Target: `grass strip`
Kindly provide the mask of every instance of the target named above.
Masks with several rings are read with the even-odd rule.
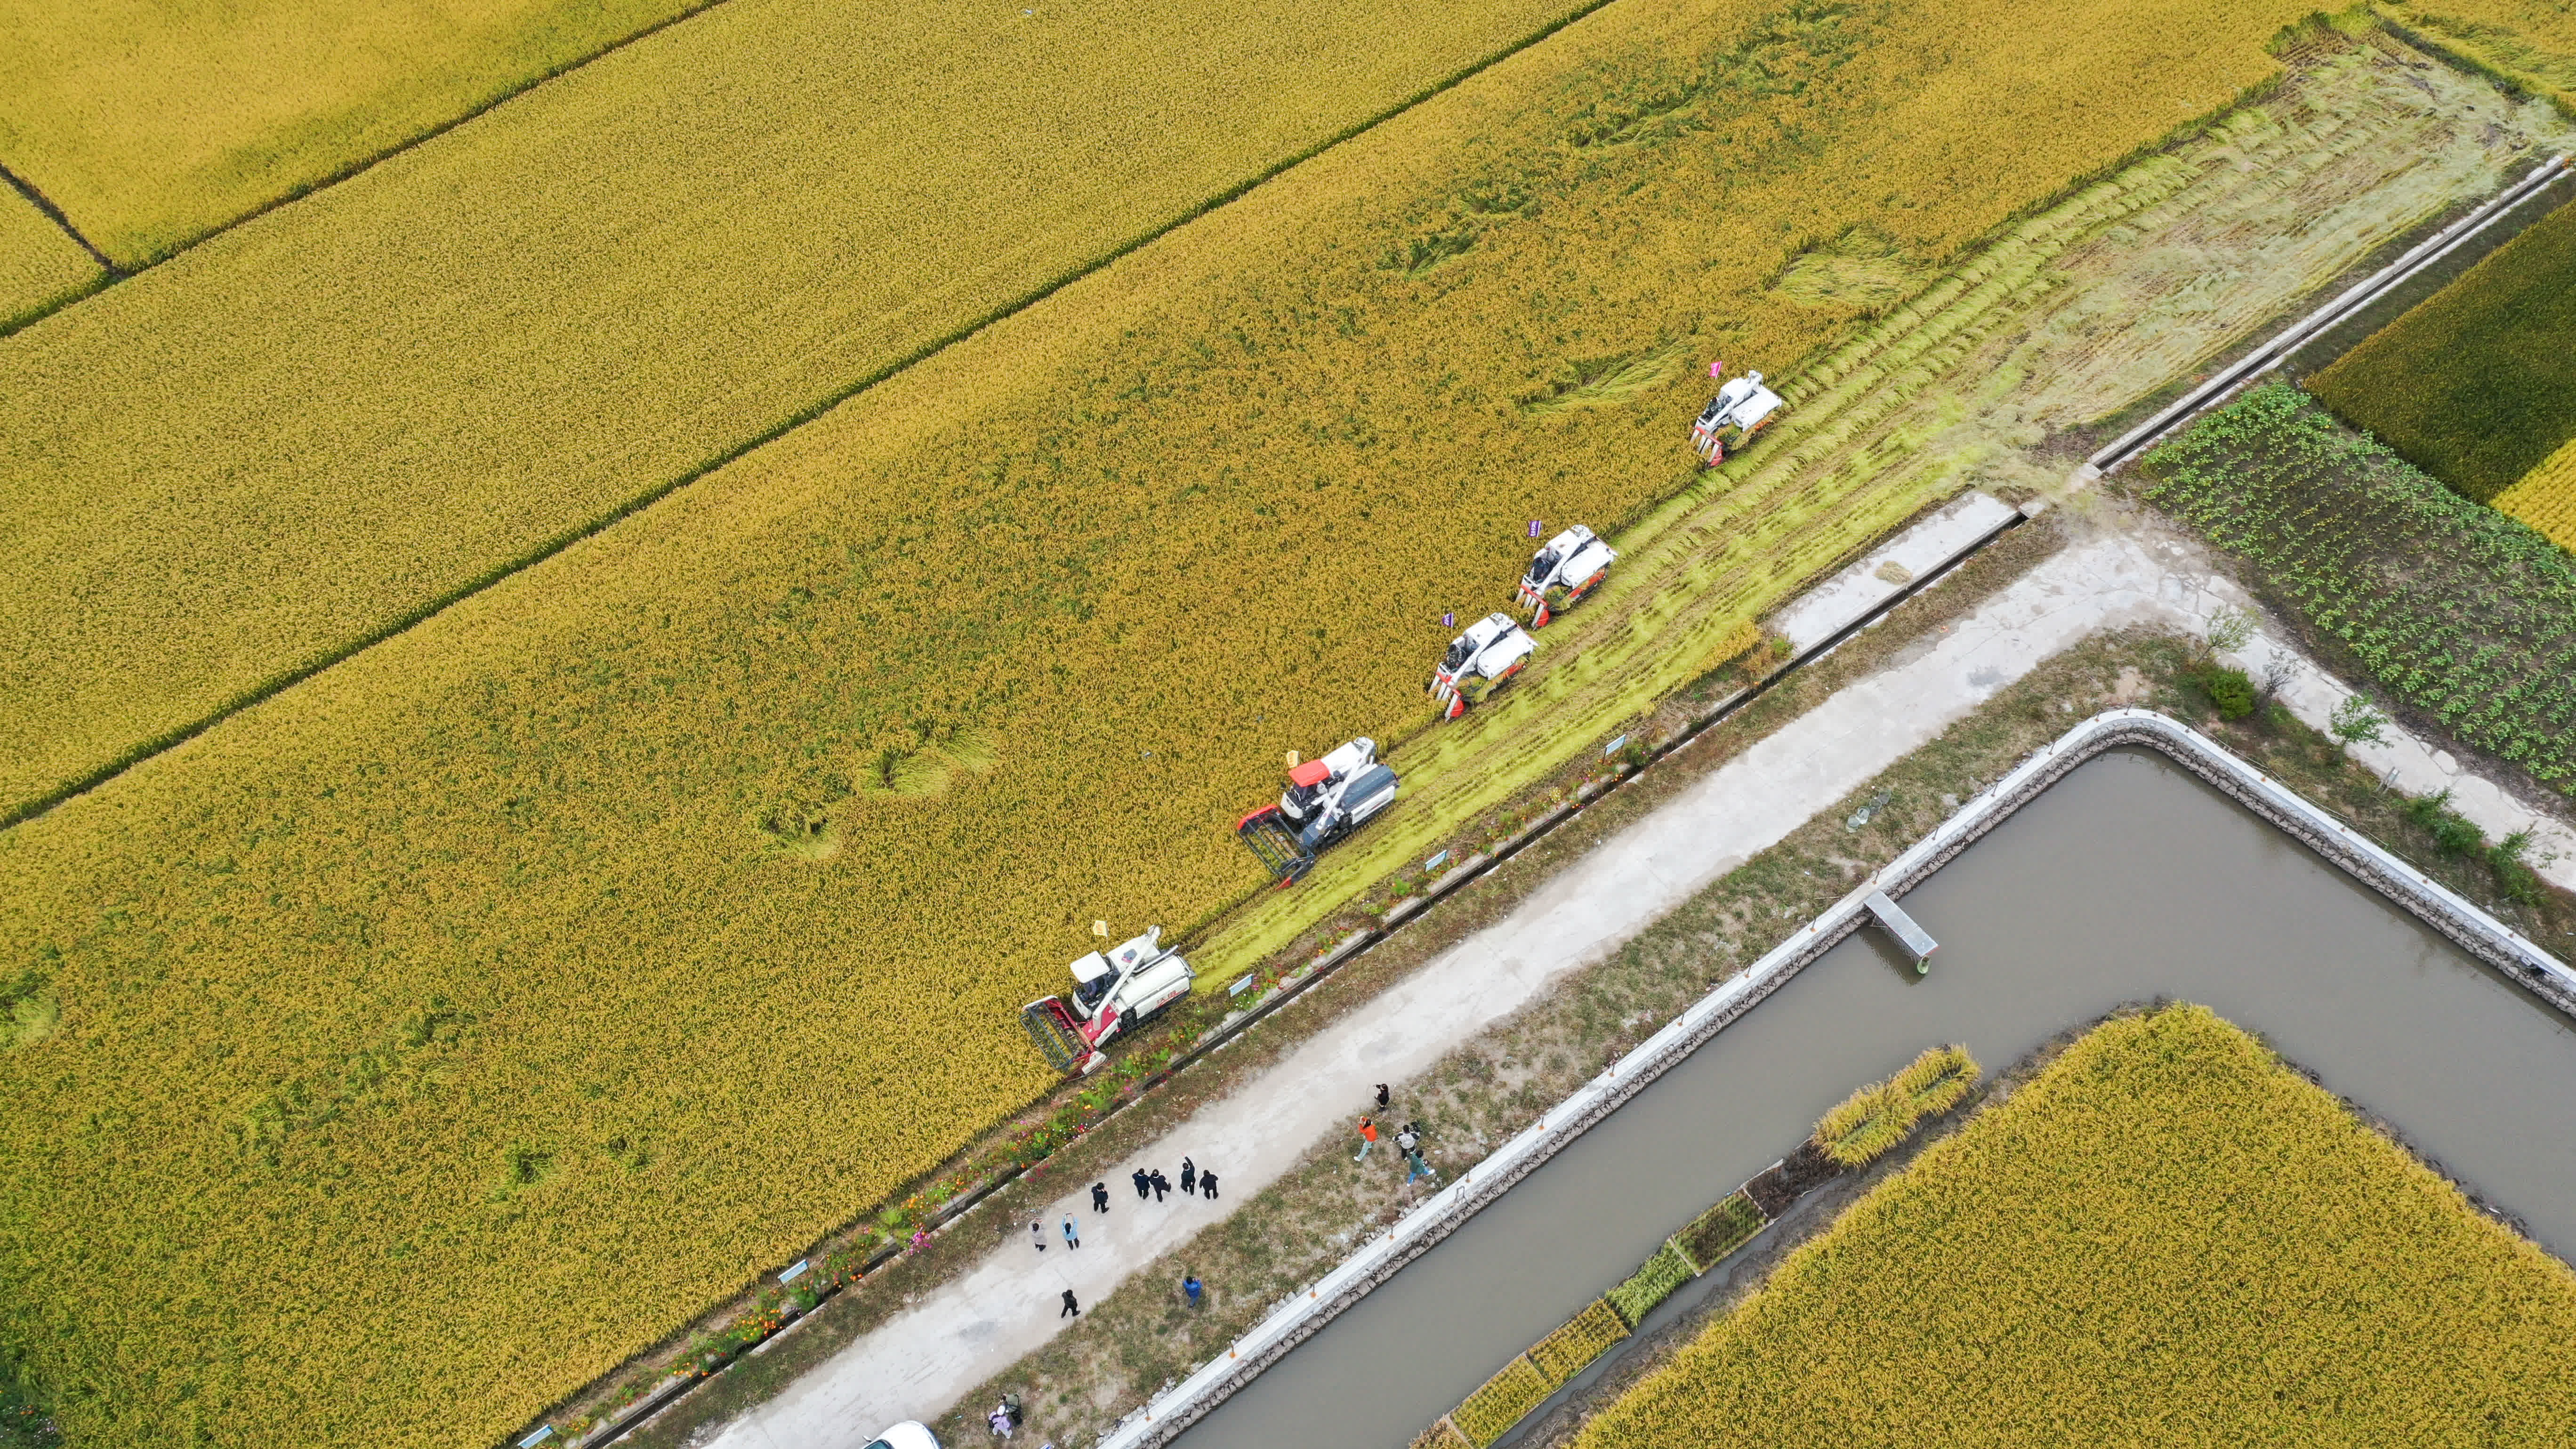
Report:
[[[2576,1273],[2470,1206],[2458,1190],[2203,1007],[2178,1006],[2096,1028],[2010,1097],[1939,1142],[1789,1257],[1764,1286],[1582,1430],[1581,1449],[1912,1444],[2355,1442],[2557,1444],[2576,1434],[2576,1370],[2559,1350],[2576,1330]]]

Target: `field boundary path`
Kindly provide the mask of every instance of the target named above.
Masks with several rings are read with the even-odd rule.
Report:
[[[1401,1081],[1542,995],[1559,978],[1600,960],[1682,902],[1923,744],[2056,653],[2101,630],[2139,625],[2201,633],[2219,611],[2252,605],[2191,546],[2170,537],[2111,533],[2065,549],[1963,617],[1758,743],[1555,876],[1499,921],[1467,938],[1135,1154],[1137,1163],[1173,1170],[1184,1155],[1219,1171],[1226,1197],[1240,1201],[1276,1180],[1316,1143],[1349,1131],[1348,1108],[1372,1081]],[[1118,1180],[1107,1216],[1094,1215],[1083,1183],[1039,1215],[1048,1235],[1067,1214],[1083,1227],[1083,1249],[1068,1253],[1056,1237],[1042,1256],[1016,1233],[937,1295],[886,1320],[764,1405],[701,1437],[723,1449],[856,1449],[887,1422],[940,1416],[964,1393],[1052,1339],[1061,1290],[1095,1302],[1217,1220],[1197,1199],[1139,1205]],[[2452,789],[2455,808],[2491,833],[2533,830],[2545,879],[2576,889],[2576,830],[2530,810],[2440,752],[2392,729],[2389,744],[2359,746],[2355,756],[2403,790]],[[2268,634],[2257,634],[2236,656],[2283,679],[2282,703],[2318,726],[2351,692]]]

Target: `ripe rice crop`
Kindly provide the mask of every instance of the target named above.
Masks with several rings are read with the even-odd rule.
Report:
[[[2371,431],[2406,459],[2478,502],[2491,501],[2576,435],[2576,205],[2563,205],[2309,380],[2310,390],[2345,419]]]
[[[2401,4],[2378,4],[2372,8],[2413,40],[2446,55],[2458,63],[2550,99],[2570,120],[2576,120],[2576,8],[2553,0],[2432,0],[2433,9]]]
[[[998,9],[752,0],[719,6],[571,73],[346,182],[244,225],[0,343],[0,397],[50,400],[0,419],[0,699],[0,820],[566,541],[814,413],[885,372],[1560,19],[1578,0],[1447,1],[1400,16],[1355,0],[1249,6],[1205,0]],[[971,413],[1039,374],[1006,360],[972,383]]]
[[[1183,927],[1259,883],[1227,825],[1278,787],[1275,761],[1365,731],[1391,741],[1416,720],[1444,609],[1500,604],[1525,561],[1530,517],[1614,522],[1693,477],[1681,430],[1702,398],[1675,374],[1599,405],[1537,410],[1562,377],[1634,377],[1568,360],[1633,355],[1796,359],[1849,335],[1860,312],[1773,296],[1772,273],[1804,244],[1874,216],[1929,266],[1978,240],[2023,206],[2263,79],[2266,17],[2239,9],[2026,6],[1964,34],[1928,11],[1629,0],[1218,210],[608,530],[0,837],[0,952],[43,973],[62,1027],[0,1059],[14,1113],[0,1122],[0,1290],[92,1443],[339,1435],[345,1421],[390,1444],[492,1438],[931,1163],[1050,1081],[1013,1016],[1087,946],[1090,920]],[[1684,679],[1744,620],[1923,499],[1856,470],[1740,497],[1666,584],[1718,591],[1663,660],[1588,633],[1673,617],[1663,601],[1571,616],[1520,701],[1579,702],[1605,662]],[[1467,758],[1494,792],[1566,752],[1509,697],[1403,760],[1411,782]],[[1690,502],[1765,477],[1760,449]],[[2111,187],[2089,226],[2141,203]],[[91,1133],[76,1163],[46,1123]],[[89,326],[87,305],[20,335]],[[1868,366],[1926,367],[1919,349]]]
[[[1528,1356],[1517,1357],[1472,1394],[1449,1416],[1449,1421],[1477,1449],[1491,1444],[1549,1396],[1554,1387]]]
[[[1963,1046],[1943,1046],[1928,1049],[1887,1081],[1861,1087],[1824,1115],[1815,1129],[1814,1140],[1832,1162],[1847,1169],[1865,1166],[1904,1140],[1921,1120],[1948,1110],[1964,1098],[1979,1076],[1979,1068]]]
[[[2351,431],[2299,390],[2277,383],[2249,393],[2149,455],[2145,466],[2159,481],[2148,496],[2219,545],[2255,563],[2278,598],[2348,650],[2381,684],[2439,718],[2464,741],[2507,758],[2553,789],[2576,794],[2576,560],[2521,522],[2462,498],[2375,441]]]
[[[1596,1300],[1528,1352],[1531,1361],[1552,1385],[1562,1385],[1629,1334],[1621,1314],[1606,1300]]]
[[[0,156],[35,183],[121,266],[140,267],[264,205],[292,196],[692,7],[690,0],[467,0],[457,3],[256,0],[208,7],[122,3],[104,7],[29,0],[0,19]]]
[[[2548,537],[2562,548],[2576,552],[2576,438],[2572,440],[2495,498],[2493,506]]]
[[[1759,1231],[1766,1224],[1761,1209],[1747,1194],[1739,1191],[1718,1203],[1671,1239],[1697,1272],[1706,1272]]]
[[[88,255],[22,195],[0,183],[0,336],[96,284],[104,273]]]
[[[1934,1146],[1787,1259],[1757,1291],[1583,1429],[1580,1449],[1692,1449],[1728,1445],[2426,1443],[2554,1445],[2576,1442],[2576,1372],[2563,1350],[2576,1332],[2576,1273],[2470,1206],[2460,1192],[2205,1008],[2182,1006],[2097,1027],[2013,1095]]]

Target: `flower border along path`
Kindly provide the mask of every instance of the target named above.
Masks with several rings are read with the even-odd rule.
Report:
[[[2153,748],[2405,909],[2474,957],[2502,971],[2571,1019],[2576,1019],[2576,972],[2481,909],[2197,731],[2151,710],[2117,709],[2090,717],[2041,750],[1745,971],[1728,979],[1515,1137],[1283,1305],[1225,1351],[1119,1424],[1100,1449],[1157,1449],[1450,1233],[1870,919],[1866,901],[1874,890],[1898,898],[2074,769],[2110,750],[2127,746]]]

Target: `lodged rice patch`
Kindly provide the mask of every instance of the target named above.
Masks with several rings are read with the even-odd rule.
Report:
[[[2555,1445],[2576,1441],[2576,1366],[2563,1351],[2576,1329],[2576,1273],[2470,1206],[2459,1191],[2204,1007],[2178,1006],[2097,1027],[2008,1099],[1931,1148],[1788,1258],[1757,1292],[1585,1427],[1582,1449],[1703,1449],[1707,1446],[2352,1443]]]
[[[2475,501],[2490,502],[2576,435],[2576,205],[2562,205],[2418,306],[2413,308],[2309,380],[2310,389],[2339,415],[2379,436],[2403,457]]]

